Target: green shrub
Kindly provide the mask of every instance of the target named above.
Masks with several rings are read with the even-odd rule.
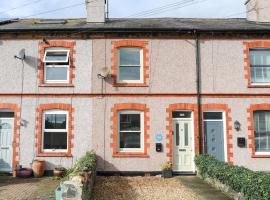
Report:
[[[231,187],[234,191],[239,192],[243,192],[245,199],[250,200],[270,200],[270,173],[256,172],[250,170],[246,168],[237,166],[231,166],[224,162],[216,160],[213,156],[207,155],[197,155],[195,158],[195,163],[200,174],[204,179],[208,177],[219,180],[222,183],[226,185]]]
[[[85,155],[78,159],[76,163],[72,167],[68,169],[65,175],[65,180],[67,180],[71,174],[74,175],[79,175],[83,173],[85,171],[92,171],[96,169],[96,161],[97,161],[95,152],[93,151],[87,151]]]

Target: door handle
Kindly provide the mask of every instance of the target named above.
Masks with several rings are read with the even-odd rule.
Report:
[[[179,149],[180,152],[186,152],[186,149]]]
[[[9,149],[9,147],[1,147],[1,149]]]

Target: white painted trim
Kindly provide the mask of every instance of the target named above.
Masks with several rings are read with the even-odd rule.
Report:
[[[69,83],[70,79],[69,81],[70,77],[70,66],[68,65],[47,65],[45,62],[44,69],[44,79],[45,83]],[[47,78],[46,74],[47,68],[55,68],[53,67],[57,68],[61,68],[59,67],[65,68],[63,67],[67,68],[67,75],[66,80],[47,80]]]
[[[194,128],[195,130],[194,125],[194,112],[191,110],[173,110],[176,111],[182,111],[191,112],[191,118],[173,118],[172,121],[172,126],[174,126],[175,121],[176,122],[187,121],[191,121],[191,128],[192,144],[192,154],[191,156],[193,157],[192,162],[192,167],[191,172],[196,172],[196,168],[194,160],[195,156],[195,133]],[[172,160],[174,157],[174,144],[172,140]],[[182,171],[177,171],[180,172]],[[173,129],[173,127],[171,128]]]
[[[144,113],[143,111],[133,110],[119,110],[117,114],[117,151],[118,153],[129,152],[139,153],[144,152],[144,125],[145,127],[144,120]],[[141,144],[141,148],[120,148],[120,115],[123,114],[140,114],[140,118],[141,130],[139,131],[122,131],[125,132],[141,132],[140,138]]]
[[[117,70],[117,83],[144,83],[144,55],[143,51],[144,51],[142,48],[138,47],[131,47],[127,46],[125,47],[121,47],[117,49],[118,53],[117,52],[118,57],[117,60],[118,58],[117,65],[118,63]],[[120,64],[120,49],[124,49],[122,48],[130,48],[139,49],[140,51],[140,80],[119,80],[119,74],[120,70],[119,69],[121,65]],[[130,66],[128,65],[123,65],[126,66]],[[133,65],[131,66],[135,66],[137,65]]]
[[[67,63],[69,60],[70,50],[62,49],[46,49],[45,52],[43,59],[43,62],[46,63]],[[58,60],[46,61],[47,53],[50,52],[66,52],[66,59],[61,61]]]
[[[64,110],[55,109],[51,110],[45,110],[42,114],[42,144],[41,146],[42,152],[58,152],[56,153],[68,152],[69,146],[68,139],[69,141],[69,134],[68,136],[69,130],[68,131],[69,123],[69,115],[68,111]],[[44,135],[45,129],[46,131],[47,132],[67,132],[67,149],[44,149]],[[66,129],[48,129],[46,130],[45,127],[45,115],[48,114],[66,114]]]

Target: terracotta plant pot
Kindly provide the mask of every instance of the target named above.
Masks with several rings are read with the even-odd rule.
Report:
[[[53,174],[54,176],[63,178],[65,174],[66,170],[62,170],[54,169]]]
[[[45,165],[45,161],[43,160],[34,160],[32,166],[33,171],[34,175],[34,177],[39,178],[43,176],[44,174]]]
[[[16,176],[22,178],[27,178],[31,177],[31,176],[33,172],[34,171],[30,168],[20,168],[22,169],[17,169],[16,172]]]

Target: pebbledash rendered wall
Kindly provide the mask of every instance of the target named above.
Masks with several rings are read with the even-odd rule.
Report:
[[[38,75],[39,44],[42,40],[0,40],[0,47],[1,70],[0,89],[1,96],[0,101],[0,105],[15,104],[20,108],[18,118],[25,121],[25,126],[19,126],[19,136],[16,140],[19,146],[13,149],[17,152],[16,159],[17,163],[25,167],[29,167],[33,160],[37,158],[46,160],[46,170],[52,169],[57,165],[62,165],[69,168],[75,161],[87,151],[92,149],[92,142],[91,138],[92,130],[92,98],[78,98],[74,97],[73,93],[91,93],[91,88],[92,44],[91,40],[63,40],[68,41],[76,42],[74,49],[76,51],[74,55],[75,58],[73,74],[74,74],[73,83],[74,87],[40,87]],[[72,113],[73,121],[72,119],[73,127],[72,134],[73,134],[71,153],[72,157],[38,157],[36,144],[37,142],[37,107],[46,104],[70,104],[74,110]],[[24,62],[13,58],[21,49],[25,49],[26,53],[26,58]],[[62,96],[58,94],[67,94]]]
[[[167,144],[169,131],[166,129],[169,123],[167,109],[172,104],[192,104],[196,105],[196,82],[195,41],[191,39],[187,40],[181,39],[129,39],[129,41],[143,41],[148,42],[147,47],[149,51],[149,78],[147,82],[148,87],[113,87],[113,80],[107,80],[103,88],[103,93],[110,93],[109,97],[105,95],[94,99],[93,108],[93,146],[96,150],[100,160],[98,168],[99,171],[160,171],[160,167],[163,162],[170,159],[168,156],[169,148]],[[222,110],[221,107],[226,107],[227,111],[226,122],[228,136],[227,141],[227,156],[233,164],[247,167],[253,170],[264,171],[269,171],[270,158],[253,158],[251,144],[250,115],[248,111],[251,104],[270,104],[269,89],[265,88],[248,88],[247,72],[245,58],[246,58],[244,42],[257,41],[253,39],[217,39],[211,38],[207,39],[202,39],[200,43],[201,47],[202,102],[204,110],[208,108],[216,108],[212,110]],[[149,122],[148,157],[122,157],[118,158],[113,156],[112,138],[113,116],[112,110],[116,104],[132,104],[145,104],[148,109]],[[93,92],[98,93],[101,89],[101,81],[97,79],[95,75],[105,66],[112,68],[114,59],[113,54],[113,42],[126,40],[122,39],[93,40]],[[162,153],[155,152],[155,135],[160,132],[163,136],[162,144],[164,149]],[[245,148],[238,148],[237,143],[237,137],[245,137],[247,144]],[[238,133],[233,127],[233,124],[237,119],[241,124],[241,129]],[[256,40],[259,41],[270,41],[268,40]]]

